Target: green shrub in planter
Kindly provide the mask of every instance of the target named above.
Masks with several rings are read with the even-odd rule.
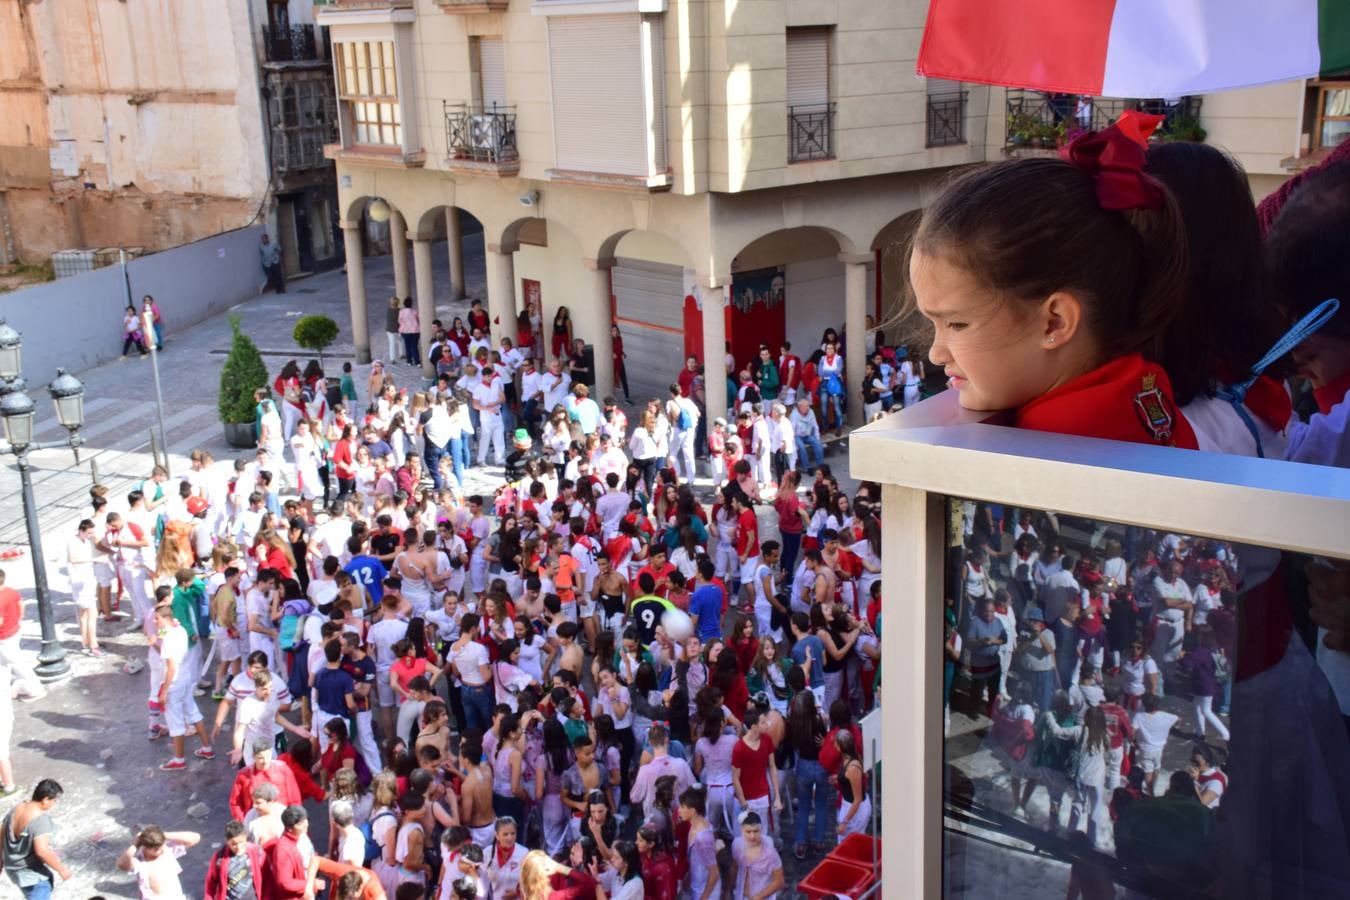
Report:
[[[333,343],[339,334],[339,327],[330,317],[319,315],[308,315],[300,318],[296,323],[293,333],[293,338],[296,344],[317,353],[321,365],[323,360],[323,351]]]
[[[239,316],[231,316],[230,323],[233,334],[232,344],[221,372],[218,405],[221,421],[227,425],[235,424],[252,426],[255,420],[255,390],[269,388],[269,378],[264,362],[255,344],[246,334],[241,332]]]

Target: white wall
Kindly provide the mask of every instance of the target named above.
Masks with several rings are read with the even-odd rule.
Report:
[[[834,257],[786,263],[785,270],[786,337],[792,344],[794,354],[805,360],[819,345],[820,336],[828,326],[841,331],[844,321],[844,264]],[[867,266],[868,313],[874,310],[875,280],[874,265],[870,262]]]

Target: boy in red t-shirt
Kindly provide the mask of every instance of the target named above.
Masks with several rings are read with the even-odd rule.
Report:
[[[768,833],[775,833],[774,812],[782,809],[782,805],[778,790],[777,770],[774,755],[775,746],[772,738],[763,732],[759,709],[751,708],[746,713],[743,721],[745,733],[732,750],[732,779],[736,798],[742,807],[755,811],[766,824]]]
[[[739,562],[739,572],[736,581],[736,592],[739,596],[742,588],[753,586],[755,574],[759,564],[759,546],[757,518],[750,499],[741,492],[737,492],[732,499],[737,516],[734,546]]]

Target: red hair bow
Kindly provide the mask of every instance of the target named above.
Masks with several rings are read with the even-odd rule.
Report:
[[[1060,157],[1093,176],[1099,203],[1106,210],[1155,209],[1162,205],[1164,193],[1160,184],[1142,171],[1149,137],[1165,117],[1132,111],[1123,112],[1115,123],[1100,131],[1081,134],[1060,150]]]

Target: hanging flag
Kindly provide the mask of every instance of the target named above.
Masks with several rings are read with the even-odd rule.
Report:
[[[1316,76],[1350,68],[1350,3],[1345,0],[931,0],[917,65],[918,74],[929,77],[1087,95],[1140,98],[1175,97]]]

